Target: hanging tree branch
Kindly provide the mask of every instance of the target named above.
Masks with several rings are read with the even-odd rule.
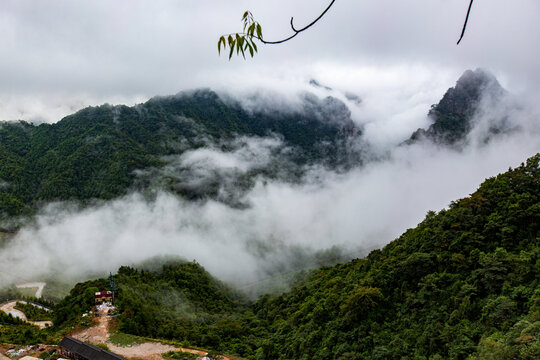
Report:
[[[262,29],[261,25],[255,21],[250,11],[245,11],[242,17],[243,27],[243,31],[238,33],[233,33],[221,36],[218,41],[217,45],[218,49],[218,53],[221,53],[221,49],[225,49],[229,46],[229,58],[230,60],[235,50],[238,56],[241,53],[244,58],[247,50],[252,58],[258,50],[256,40],[262,43],[271,45],[284,43],[292,39],[302,32],[308,29],[320,20],[330,9],[334,4],[336,0],[332,0],[324,11],[315,19],[303,28],[297,29],[294,25],[294,18],[291,16],[290,24],[293,34],[283,39],[274,41],[268,41],[263,38]],[[468,9],[461,34],[457,44],[460,43],[465,33],[469,17],[474,0],[471,0]]]
[[[328,11],[333,5],[335,2],[335,0],[332,0],[331,2],[325,10],[314,20],[311,23],[304,27],[300,29],[296,29],[293,23],[294,18],[292,16],[290,21],[291,29],[292,29],[294,33],[290,36],[284,39],[276,41],[266,41],[261,38],[260,41],[265,44],[279,44],[290,40],[296,36],[300,33],[306,30],[312,26],[322,18]]]
[[[291,16],[290,24],[293,34],[286,38],[275,41],[267,41],[263,39],[262,28],[260,24],[254,20],[251,12],[247,11],[243,14],[242,18],[243,24],[244,22],[243,32],[230,34],[221,36],[218,41],[218,53],[220,53],[222,46],[224,50],[229,45],[229,60],[232,56],[236,48],[237,55],[241,53],[245,59],[245,51],[248,50],[252,58],[257,51],[257,47],[254,40],[257,40],[264,44],[280,44],[292,39],[318,22],[329,10],[332,7],[336,0],[332,0],[325,10],[314,20],[310,24],[298,30],[294,25],[294,18]]]
[[[471,0],[469,5],[465,20],[460,38],[459,39],[457,42],[458,46],[461,41],[465,33],[469,17],[472,6],[474,0]]]

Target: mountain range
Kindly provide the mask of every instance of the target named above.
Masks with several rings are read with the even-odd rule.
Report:
[[[238,150],[249,138],[271,138],[277,140],[269,149],[269,160],[264,164],[248,171],[234,174],[234,188],[249,189],[258,175],[290,181],[298,181],[309,166],[322,166],[338,172],[362,165],[370,159],[370,151],[361,126],[351,120],[351,113],[344,102],[333,96],[321,98],[311,93],[299,94],[299,105],[290,108],[276,107],[247,108],[239,101],[207,89],[201,89],[170,96],[156,97],[134,107],[105,105],[86,108],[64,118],[57,123],[35,125],[23,121],[3,122],[0,127],[0,212],[3,218],[31,214],[42,205],[52,201],[74,200],[84,203],[112,199],[132,191],[143,191],[153,186],[159,186],[192,200],[209,197],[235,204],[234,196],[222,194],[223,178],[219,173],[194,185],[185,179],[195,175],[189,166],[167,173],[162,171],[170,162],[171,157],[208,147],[227,152]],[[410,144],[424,140],[450,145],[463,141],[473,126],[472,122],[485,93],[496,101],[505,96],[505,92],[494,77],[481,69],[465,72],[457,82],[429,112],[432,123],[428,129],[418,129],[405,144]],[[346,99],[353,98],[355,104],[362,104],[358,96],[346,95]],[[312,86],[326,89],[312,79]]]
[[[420,223],[380,249],[373,250],[367,256],[290,274],[294,281],[290,288],[253,299],[243,290],[221,282],[195,261],[152,259],[143,264],[122,266],[111,277],[117,285],[116,303],[119,314],[114,321],[116,335],[137,339],[147,337],[251,359],[522,359],[531,360],[540,358],[540,268],[539,235],[540,157],[538,153],[514,169],[486,180],[472,195],[453,201],[447,209],[429,212]],[[17,231],[17,227],[9,228],[11,219],[35,213],[40,207],[54,201],[71,201],[88,205],[117,198],[134,191],[152,196],[153,190],[163,189],[189,201],[218,200],[236,211],[243,206],[234,193],[253,187],[258,177],[288,182],[300,182],[319,166],[338,174],[374,161],[363,128],[352,120],[346,101],[362,106],[361,99],[350,94],[343,101],[335,97],[301,93],[296,104],[287,108],[251,107],[226,95],[203,89],[155,98],[133,107],[104,105],[84,109],[53,124],[34,125],[23,121],[2,123],[0,130],[0,206],[6,230]],[[467,71],[429,112],[430,125],[413,133],[399,148],[426,142],[458,152],[469,139],[482,110],[506,102],[508,95],[493,76],[483,70]],[[105,278],[78,283],[58,302],[53,280],[45,289],[44,297],[57,301],[51,315],[55,326],[41,330],[0,312],[0,343],[21,344],[57,343],[59,338],[79,327],[89,326],[87,312],[94,302],[94,293],[110,285]],[[213,168],[209,162],[198,163],[194,155],[205,149],[221,155],[244,153],[248,167],[224,157],[226,170]],[[489,123],[487,135],[493,138],[510,130],[502,115]],[[317,90],[333,91],[315,81],[310,82]],[[16,289],[10,287],[0,298],[10,298]]]

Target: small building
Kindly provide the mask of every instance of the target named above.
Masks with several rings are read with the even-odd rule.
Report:
[[[95,295],[95,303],[98,304],[105,303],[103,302],[108,302],[112,301],[113,293],[110,291],[103,290],[99,292],[96,292]]]
[[[65,337],[59,342],[60,351],[61,355],[70,359],[77,360],[128,360],[121,356],[100,348],[96,346],[89,344],[83,342],[71,337]]]

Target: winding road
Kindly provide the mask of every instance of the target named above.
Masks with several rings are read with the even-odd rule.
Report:
[[[46,285],[46,283],[44,282],[30,282],[28,283],[27,283],[16,285],[17,288],[32,288],[36,289],[35,292],[35,297],[37,298],[41,298],[43,291],[43,290]]]
[[[29,321],[24,313],[19,310],[15,309],[17,302],[26,303],[28,302],[21,300],[15,300],[0,305],[0,310],[4,312],[22,320],[38,326],[43,329],[48,326],[52,326],[52,321]]]
[[[14,300],[0,305],[0,310],[15,317],[38,326],[42,328],[53,325],[51,321],[29,321],[24,313],[14,308],[18,301],[25,304],[28,302],[21,300]],[[43,291],[44,287],[46,286],[46,282],[30,282],[22,284],[16,285],[17,288],[31,288],[35,289],[35,298],[41,298]],[[33,305],[49,311],[49,310],[37,304],[31,304]]]

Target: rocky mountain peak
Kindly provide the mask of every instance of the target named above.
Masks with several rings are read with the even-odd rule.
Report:
[[[458,80],[453,88],[448,89],[444,96],[438,104],[434,106],[430,112],[430,116],[435,116],[439,113],[451,113],[466,116],[471,116],[477,108],[479,102],[484,94],[488,94],[491,96],[501,96],[505,91],[494,76],[486,70],[480,69],[473,70],[466,70]]]
[[[472,121],[474,115],[479,109],[481,101],[487,97],[494,104],[503,97],[506,93],[495,77],[488,71],[481,69],[473,70],[466,70],[461,76],[454,87],[448,89],[439,103],[432,106],[428,115],[434,122],[426,129],[419,129],[413,133],[411,138],[405,142],[409,144],[422,139],[428,139],[437,143],[450,144],[455,144],[463,141],[473,126]]]

